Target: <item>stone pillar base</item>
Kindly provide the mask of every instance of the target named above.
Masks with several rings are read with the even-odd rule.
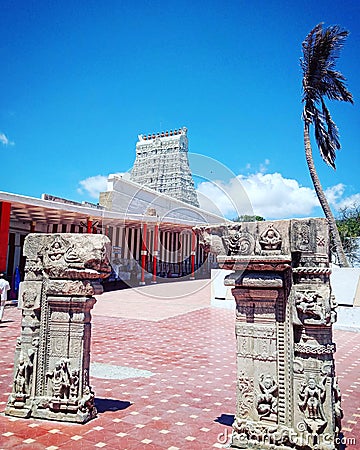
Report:
[[[92,296],[102,294],[102,286],[98,283],[98,279],[106,276],[110,271],[107,254],[108,254],[109,239],[101,235],[81,235],[65,234],[31,234],[26,237],[23,254],[27,257],[25,269],[25,280],[20,284],[19,295],[19,307],[22,311],[22,328],[15,352],[15,366],[13,387],[5,411],[6,415],[25,418],[29,417],[68,422],[84,423],[96,417],[97,413],[94,403],[94,393],[89,384],[91,333],[91,310],[97,300]]]
[[[340,448],[339,440],[342,416],[341,395],[335,374],[335,364],[334,359],[335,345],[332,340],[332,325],[336,320],[336,302],[331,292],[329,258],[329,231],[327,221],[323,219],[296,219],[273,222],[238,223],[196,228],[206,249],[211,249],[217,253],[220,268],[235,271],[225,278],[224,285],[232,288],[232,293],[236,303],[237,387],[237,405],[230,448],[247,449],[259,449],[334,450]]]

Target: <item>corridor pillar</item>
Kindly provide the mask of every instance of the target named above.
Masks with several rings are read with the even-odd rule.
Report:
[[[141,279],[139,284],[141,285],[145,285],[145,270],[147,254],[147,248],[146,244],[147,240],[147,224],[145,223],[144,222],[142,230],[141,249]]]
[[[190,280],[194,280],[195,278],[195,258],[196,240],[196,235],[194,231],[192,231],[191,238],[191,273]]]
[[[7,264],[8,244],[9,240],[10,218],[11,207],[11,203],[7,202],[0,202],[0,272],[6,272]]]
[[[153,241],[153,267],[152,282],[150,283],[156,284],[157,282],[157,269],[158,249],[158,240],[159,230],[159,226],[157,223],[154,228]]]

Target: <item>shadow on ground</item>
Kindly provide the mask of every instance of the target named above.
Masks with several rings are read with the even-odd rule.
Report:
[[[116,411],[123,410],[131,406],[131,403],[127,401],[123,401],[111,399],[103,398],[95,398],[95,405],[97,409],[98,412],[101,413],[108,411]]]
[[[230,426],[232,426],[234,421],[235,417],[234,415],[224,414],[220,415],[222,416],[217,417],[214,421],[223,425]]]

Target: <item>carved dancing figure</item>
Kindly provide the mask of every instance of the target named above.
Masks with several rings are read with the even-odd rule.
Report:
[[[322,385],[316,383],[316,380],[312,377],[310,377],[307,383],[303,383],[302,387],[300,391],[299,396],[301,401],[299,404],[300,409],[305,413],[306,418],[317,421],[318,420],[325,421],[325,416],[323,410],[323,404],[325,400],[326,393],[325,389],[326,377],[323,378]]]
[[[272,413],[277,414],[277,394],[278,390],[276,382],[270,374],[261,374],[259,384],[261,393],[258,397],[257,404],[258,402],[257,409],[260,419],[270,416]]]

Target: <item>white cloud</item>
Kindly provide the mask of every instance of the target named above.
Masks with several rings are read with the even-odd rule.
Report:
[[[270,166],[270,161],[271,160],[267,159],[266,158],[264,162],[260,164],[259,171],[262,173],[266,173],[268,169],[269,164]]]
[[[83,195],[85,194],[90,196],[91,198],[98,199],[100,192],[107,191],[107,181],[108,177],[103,175],[97,175],[95,176],[89,177],[83,180],[79,181],[80,186],[77,190],[78,193]],[[125,179],[129,179],[129,175],[126,171],[126,173],[116,173],[115,175],[123,176]]]
[[[281,173],[263,173],[260,168],[259,172],[247,175],[238,175],[227,182],[219,181],[210,181],[202,182],[198,185],[197,192],[201,208],[229,218],[234,218],[239,215],[246,214],[263,216],[267,219],[278,219],[296,217],[312,216],[321,214],[321,210],[315,211],[315,208],[319,207],[319,203],[313,188],[301,186],[296,179],[285,178]],[[338,209],[360,203],[360,192],[344,198],[346,186],[340,183],[326,189],[325,193],[330,204],[334,209]],[[85,194],[95,199],[99,199],[99,193],[107,190],[107,176],[97,175],[80,181],[78,191],[81,195]],[[115,174],[128,178],[130,174],[126,172]]]
[[[232,218],[242,214],[253,214],[253,209],[249,197],[245,191],[242,183],[238,176],[229,180],[227,183],[222,181],[209,181],[203,182],[198,185],[197,192],[200,205],[201,208],[223,216],[228,218]]]
[[[340,200],[336,207],[338,210],[344,208],[349,207],[349,208],[360,205],[360,193],[357,193],[345,198]]]
[[[341,201],[343,194],[344,196],[345,189],[345,185],[341,183],[338,184],[326,189],[325,192],[326,197],[330,205],[336,208],[339,201]]]
[[[6,146],[9,145],[14,145],[14,142],[10,141],[9,140],[5,134],[4,133],[0,133],[0,143],[1,143]]]
[[[315,207],[319,206],[319,204],[314,190],[308,187],[302,187],[296,180],[285,178],[279,173],[266,174],[261,172],[245,176],[241,174],[227,183],[219,182],[215,184],[210,182],[201,183],[198,187],[200,205],[206,209],[209,203],[213,203],[225,216],[230,218],[235,217],[240,214],[253,214],[262,216],[269,219],[273,219],[291,217],[298,217],[310,215]],[[244,190],[249,200],[247,205],[244,196]],[[252,211],[249,211],[249,204],[251,205]],[[238,206],[235,209],[234,204]]]
[[[78,193],[82,194],[86,193],[92,198],[98,199],[100,191],[106,191],[107,187],[107,176],[99,175],[89,177],[85,179],[80,181],[79,183],[81,187],[77,189]]]

